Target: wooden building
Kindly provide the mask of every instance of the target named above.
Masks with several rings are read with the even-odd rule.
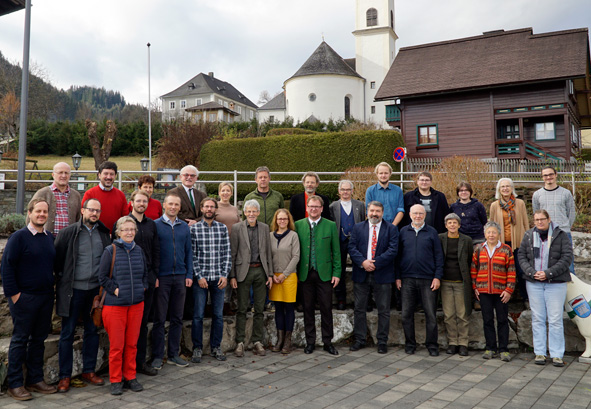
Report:
[[[591,88],[589,38],[587,28],[536,34],[530,28],[516,30],[487,32],[483,35],[455,40],[401,48],[376,96],[377,101],[392,101],[386,108],[386,118],[389,124],[400,128],[410,157],[445,157],[453,155],[470,155],[486,158],[517,158],[526,159],[555,158],[570,160],[581,147],[581,129],[591,128]]]

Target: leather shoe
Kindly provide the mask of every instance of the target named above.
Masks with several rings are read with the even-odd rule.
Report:
[[[314,349],[315,349],[315,345],[313,344],[307,344],[305,348],[304,349],[305,354],[309,354],[313,353]]]
[[[323,347],[324,351],[325,351],[332,355],[338,355],[338,352],[335,347],[331,344],[326,345],[326,343]]]
[[[70,384],[71,378],[63,378],[59,380],[57,391],[60,393],[64,393],[68,392],[70,388]]]
[[[465,346],[459,346],[459,355],[462,356],[468,356],[468,348]]]
[[[411,347],[405,347],[405,353],[411,355],[415,354],[415,349]]]
[[[57,388],[54,386],[47,385],[43,380],[39,382],[34,384],[28,385],[26,385],[26,389],[30,392],[35,392],[43,394],[52,394],[57,392]]]
[[[431,350],[429,350],[429,355],[435,357],[435,356],[439,356],[439,350],[433,349]]]
[[[365,346],[366,345],[359,341],[355,341],[353,345],[350,347],[350,351],[357,351],[365,347]]]
[[[97,386],[101,386],[104,385],[104,380],[98,376],[93,372],[89,373],[83,373],[81,376],[82,380],[89,383]]]
[[[377,352],[380,354],[386,354],[387,352],[387,345],[385,344],[379,344],[378,347]]]
[[[344,311],[346,309],[346,305],[345,302],[341,301],[339,301],[337,305],[337,310],[342,311]]]
[[[158,371],[150,366],[146,364],[144,364],[136,371],[139,373],[149,376],[156,376],[158,373]]]
[[[452,355],[457,353],[458,351],[458,346],[454,345],[451,345],[447,348],[446,353]]]
[[[22,386],[15,388],[9,388],[7,391],[8,394],[15,399],[20,401],[24,401],[33,399],[33,396]]]

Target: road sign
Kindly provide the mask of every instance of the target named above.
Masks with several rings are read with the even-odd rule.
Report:
[[[405,159],[406,153],[406,148],[402,147],[397,147],[394,151],[393,155],[393,159],[397,162],[401,162]]]

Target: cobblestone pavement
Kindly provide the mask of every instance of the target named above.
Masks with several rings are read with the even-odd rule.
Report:
[[[127,390],[120,398],[109,395],[109,386],[75,388],[66,394],[42,395],[36,394],[32,401],[18,402],[7,396],[0,397],[0,408],[86,408],[117,409],[190,407],[195,408],[332,408],[336,409],[355,408],[548,408],[587,408],[591,403],[591,366],[577,362],[575,357],[565,356],[566,367],[560,368],[534,365],[532,354],[518,354],[507,364],[497,359],[489,361],[482,360],[480,351],[470,351],[470,357],[450,356],[443,351],[439,357],[429,357],[425,349],[419,349],[415,355],[406,355],[402,348],[391,348],[386,356],[378,354],[375,348],[366,348],[356,352],[349,352],[348,347],[340,345],[340,355],[333,357],[320,348],[308,356],[300,349],[287,356],[268,352],[266,357],[253,356],[249,350],[243,359],[229,355],[225,363],[206,356],[202,363],[183,368],[165,364],[157,377],[137,376],[146,389],[138,394]]]

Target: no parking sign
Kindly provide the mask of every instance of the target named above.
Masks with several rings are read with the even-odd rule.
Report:
[[[393,159],[397,162],[401,162],[405,159],[406,153],[406,148],[402,147],[398,147],[394,150],[393,155]]]

